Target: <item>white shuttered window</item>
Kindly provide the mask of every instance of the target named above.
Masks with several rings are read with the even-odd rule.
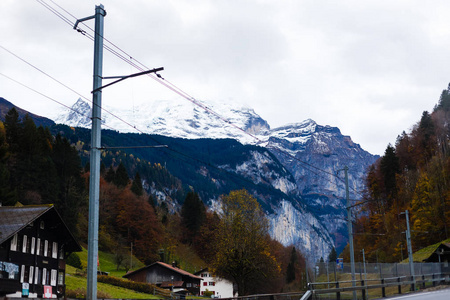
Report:
[[[51,280],[50,282],[51,286],[56,286],[57,278],[57,270],[52,269],[51,272]]]
[[[58,259],[56,258],[58,258],[58,246],[57,242],[53,242],[52,247],[52,258]]]
[[[17,235],[18,234],[14,235],[11,241],[10,250],[13,251],[17,251]]]
[[[36,241],[35,237],[32,237],[31,242],[31,254],[34,254],[35,252],[35,245]]]

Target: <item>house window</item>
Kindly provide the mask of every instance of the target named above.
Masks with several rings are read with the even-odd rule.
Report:
[[[29,281],[27,281],[31,284],[33,283],[34,273],[34,268],[35,267],[31,266],[29,268]]]
[[[47,269],[45,268],[43,268],[42,273],[42,285],[46,285]]]
[[[203,273],[202,272],[201,277],[208,277],[208,274],[207,273]]]
[[[64,285],[64,273],[63,271],[59,271],[58,274],[58,285]]]
[[[207,282],[203,282],[203,286],[207,286],[208,283]]]
[[[45,227],[45,225],[43,219],[40,223],[40,229],[44,229]]]
[[[40,271],[38,267],[36,267],[35,272],[35,277],[34,284],[38,284],[40,282],[41,270]]]
[[[48,240],[45,240],[44,243],[43,256],[47,257],[48,255]]]
[[[51,286],[56,286],[57,276],[57,270],[52,269],[51,272],[51,280],[50,282]]]
[[[17,233],[16,236],[15,234],[11,240],[11,244],[10,249],[12,251],[17,251],[17,246],[18,238]]]
[[[61,248],[59,251],[59,257],[60,259],[64,259],[64,250],[62,245]]]
[[[215,282],[209,282],[209,286],[215,286]]]
[[[21,268],[20,278],[20,282],[22,283],[24,282],[25,272],[25,265],[22,265]]]
[[[192,287],[192,283],[186,283],[186,287]]]
[[[31,246],[31,239],[29,238],[27,238],[26,251],[26,253],[30,253],[31,249],[30,250]]]
[[[23,238],[22,251],[23,253],[27,253],[27,235],[24,235]]]
[[[29,253],[34,254],[35,252],[35,248],[36,238],[34,237],[32,237],[31,242],[31,252]]]
[[[42,255],[40,254],[43,253],[43,248],[42,250],[43,244],[42,245],[41,240],[39,237],[37,240],[36,254],[38,255]]]
[[[57,242],[53,242],[52,251],[52,258],[53,258],[57,259],[58,257],[58,246]]]

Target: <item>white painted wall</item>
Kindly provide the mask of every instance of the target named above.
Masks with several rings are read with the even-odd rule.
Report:
[[[209,271],[204,271],[197,275],[203,278],[202,279],[200,289],[201,296],[206,290],[214,292],[214,298],[226,298],[233,297],[233,284],[229,281],[225,279],[220,278],[213,276]]]

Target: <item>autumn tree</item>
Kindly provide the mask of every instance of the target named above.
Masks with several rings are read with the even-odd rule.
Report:
[[[449,149],[450,141],[450,85],[441,95],[438,103],[431,114],[426,111],[423,112],[419,122],[413,127],[410,133],[403,132],[397,138],[395,147],[389,145],[384,154],[369,170],[366,181],[366,190],[360,216],[355,227],[358,237],[355,241],[355,247],[365,248],[367,254],[366,258],[373,261],[377,259],[385,262],[401,260],[404,237],[405,225],[399,214],[407,209],[410,211],[411,219],[413,245],[418,249],[448,238],[450,234],[450,153]]]
[[[205,212],[205,220],[194,238],[193,244],[196,251],[200,257],[207,263],[211,263],[215,253],[214,247],[216,243],[217,236],[216,234],[220,223],[220,219],[217,213],[213,212]]]
[[[138,197],[132,193],[129,189],[121,189],[117,201],[117,210],[118,214],[115,221],[117,225],[117,231],[122,233],[127,238],[127,242],[129,243],[133,242],[136,256],[147,264],[150,264],[158,259],[158,250],[160,245],[162,234],[160,224],[157,220],[154,210],[144,197]]]
[[[280,268],[268,245],[270,238],[268,234],[268,222],[256,199],[244,190],[240,190],[231,192],[222,198],[222,211],[221,218],[217,232],[217,238],[215,247],[216,251],[215,259],[212,264],[215,272],[217,275],[231,280],[237,284],[239,296],[242,296],[257,291],[257,287],[276,275],[280,272]]]

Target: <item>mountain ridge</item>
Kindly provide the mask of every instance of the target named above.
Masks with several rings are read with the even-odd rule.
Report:
[[[261,202],[271,208],[268,215],[272,225],[271,234],[283,244],[293,244],[299,247],[307,247],[307,254],[313,261],[326,256],[333,246],[341,250],[346,242],[346,225],[341,221],[344,217],[343,189],[337,177],[330,174],[347,164],[352,168],[349,174],[353,189],[363,187],[363,175],[366,168],[378,158],[365,151],[348,136],[344,136],[337,127],[319,125],[311,119],[289,124],[271,129],[269,124],[250,108],[234,107],[228,103],[207,105],[210,110],[223,112],[222,119],[188,102],[176,103],[169,101],[163,101],[129,109],[114,110],[109,108],[102,113],[102,124],[119,132],[136,132],[137,127],[141,133],[153,134],[190,140],[194,143],[200,143],[204,139],[234,139],[245,145],[259,145],[271,152],[276,157],[277,163],[261,150],[244,147],[242,154],[246,157],[239,158],[239,163],[228,164],[226,156],[223,163],[218,163],[218,167],[253,181],[256,184],[268,184],[287,196],[258,197]],[[55,121],[69,126],[90,128],[90,104],[80,98],[70,110],[64,110],[54,114]],[[202,176],[211,176],[211,170],[191,170]],[[107,136],[102,134],[103,143],[112,141]],[[221,184],[220,179],[211,177],[212,183]],[[213,207],[214,198],[205,200]],[[307,219],[310,225],[301,226]],[[283,167],[277,166],[280,162]]]
[[[342,134],[339,128],[328,125],[319,125],[314,120],[310,119],[273,128],[251,108],[234,106],[229,103],[209,103],[203,106],[212,111],[219,112],[221,118],[187,101],[157,101],[132,110],[121,109],[120,116],[129,120],[135,120],[136,128],[140,128],[142,132],[191,139],[214,138],[212,139],[229,138],[237,140],[243,144],[258,145],[269,149],[295,178],[295,191],[305,199],[307,207],[313,211],[324,224],[328,224],[336,240],[343,241],[335,246],[342,250],[347,239],[346,223],[342,221],[345,217],[345,188],[342,184],[344,173],[336,174],[336,170],[341,170],[347,165],[349,169],[348,175],[351,191],[361,191],[364,186],[364,179],[367,168],[377,160],[378,156],[370,154],[348,136]],[[111,115],[105,113],[101,120],[107,125],[120,131],[129,132],[136,129],[132,126],[111,122]],[[60,113],[57,121],[74,126],[82,125],[69,118],[63,118],[68,114]],[[279,189],[292,192],[293,185],[280,184]],[[352,193],[353,198],[359,198],[358,194]],[[86,104],[84,113],[89,115]],[[107,109],[115,114],[114,109]]]

